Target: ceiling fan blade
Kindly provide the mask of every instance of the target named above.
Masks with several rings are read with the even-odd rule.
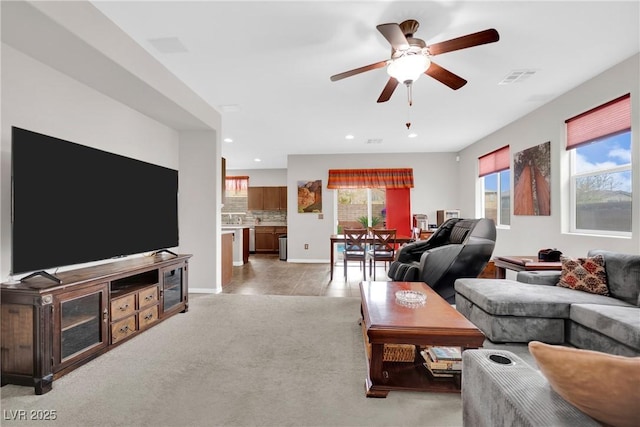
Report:
[[[387,65],[387,61],[386,60],[358,68],[348,71],[331,76],[330,79],[332,81],[336,81],[355,75],[368,71],[383,67]]]
[[[382,92],[379,97],[377,101],[379,103],[388,101],[393,93],[398,84],[398,82],[395,78],[391,77],[390,77]]]
[[[467,82],[466,80],[447,70],[438,65],[431,61],[430,67],[425,71],[425,74],[437,80],[451,88],[451,89],[456,90],[464,86]]]
[[[403,32],[400,27],[397,23],[389,23],[385,24],[381,24],[376,27],[389,43],[390,43],[394,50],[405,50],[409,48],[409,44]]]
[[[496,42],[499,40],[499,34],[494,28],[452,39],[428,46],[429,53],[433,56],[453,51],[489,43]]]

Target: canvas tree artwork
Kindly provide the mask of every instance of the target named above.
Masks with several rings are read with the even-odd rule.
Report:
[[[298,181],[297,185],[298,189],[298,200],[297,207],[299,213],[322,213],[322,180],[315,180],[313,181]]]
[[[514,154],[514,215],[550,216],[550,141]]]

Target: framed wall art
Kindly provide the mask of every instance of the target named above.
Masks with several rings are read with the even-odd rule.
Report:
[[[518,152],[514,154],[514,215],[550,216],[550,141],[537,146]]]
[[[297,181],[298,193],[298,198],[297,207],[299,213],[322,213],[322,180],[315,180],[311,181]]]

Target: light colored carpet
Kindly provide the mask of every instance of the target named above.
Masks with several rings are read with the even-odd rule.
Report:
[[[393,391],[386,399],[369,399],[364,395],[365,363],[362,339],[358,323],[360,299],[356,298],[220,295],[193,297],[189,313],[175,316],[54,382],[52,392],[39,396],[34,395],[32,388],[9,385],[2,388],[2,425],[121,426],[441,426],[458,426],[462,424],[460,395]],[[9,421],[9,414],[18,410],[56,410],[56,422],[28,421]]]

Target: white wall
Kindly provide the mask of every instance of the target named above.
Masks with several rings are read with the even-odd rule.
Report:
[[[458,201],[464,215],[474,210],[479,202],[477,167],[477,157],[509,144],[512,158],[514,153],[548,141],[551,143],[551,216],[511,216],[511,228],[499,229],[494,255],[523,255],[536,254],[540,248],[556,247],[569,256],[585,256],[589,249],[596,248],[640,254],[640,64],[640,54],[631,58],[612,68],[525,116],[463,150],[460,154],[459,174],[460,188]],[[631,93],[632,107],[632,159],[633,165],[632,238],[618,238],[587,235],[568,234],[569,197],[568,190],[568,154],[565,149],[565,120],[627,93]]]
[[[372,168],[413,168],[415,186],[411,191],[411,213],[426,213],[435,224],[435,210],[457,208],[459,190],[456,157],[455,153],[405,153],[401,154],[377,154],[363,155],[359,154],[335,155],[288,155],[288,172],[287,176],[288,198],[288,239],[287,246],[289,262],[326,262],[330,259],[329,244],[329,236],[335,232],[334,201],[334,190],[326,189],[329,169]],[[306,213],[302,214],[297,212],[297,182],[321,179],[323,187],[323,219],[317,214]],[[463,216],[474,214],[473,210],[460,212]],[[304,249],[304,243],[309,243],[309,250]]]
[[[10,192],[11,126],[16,126],[119,154],[168,167],[178,170],[178,136],[177,132],[129,108],[21,53],[9,46],[2,44],[2,99],[1,148],[2,158],[1,181],[0,228],[2,232],[0,240],[0,279],[5,280],[10,272],[11,249]]]
[[[181,131],[180,135],[179,192],[180,252],[195,255],[189,265],[189,287],[192,292],[213,293],[221,290],[221,256],[221,239],[216,237],[220,234],[221,178],[220,145],[215,131]]]
[[[220,147],[221,116],[218,112],[179,80],[88,1],[68,2],[20,2],[0,2],[2,25],[2,120],[0,150],[0,280],[4,280],[10,269],[10,126],[15,125],[179,170],[180,190],[180,249],[186,251],[195,250],[190,265],[190,288],[213,292],[220,287],[219,249],[220,245],[219,212],[221,188]],[[206,214],[206,220],[185,222],[193,209]],[[192,166],[186,158],[198,158]],[[196,166],[206,163],[206,172]],[[204,254],[195,253],[205,247]]]

